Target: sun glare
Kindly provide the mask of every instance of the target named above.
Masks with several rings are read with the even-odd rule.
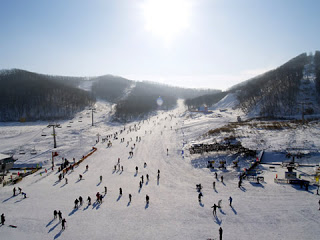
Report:
[[[145,19],[145,26],[146,30],[157,36],[162,38],[166,43],[170,43],[184,30],[188,27],[188,22],[190,14],[190,2],[186,0],[148,0],[142,5],[143,12]]]

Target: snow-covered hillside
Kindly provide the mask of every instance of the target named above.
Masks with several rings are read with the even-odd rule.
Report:
[[[224,170],[211,170],[194,164],[200,161],[206,161],[209,155],[190,155],[187,146],[193,141],[201,139],[208,130],[218,128],[236,120],[238,113],[231,110],[204,115],[186,113],[181,101],[176,109],[169,112],[160,111],[150,119],[123,126],[109,122],[111,106],[104,102],[98,102],[96,106],[97,111],[94,115],[95,126],[91,127],[91,115],[85,111],[70,121],[60,122],[63,128],[56,128],[58,149],[53,149],[52,129],[46,127],[47,123],[21,123],[1,124],[0,129],[0,151],[5,153],[12,152],[19,158],[17,165],[41,162],[43,168],[34,174],[26,177],[16,185],[0,187],[0,214],[4,213],[6,217],[5,225],[0,227],[0,239],[74,239],[78,240],[85,239],[218,239],[220,226],[223,230],[223,239],[318,239],[320,234],[319,197],[311,185],[308,192],[288,185],[281,185],[274,183],[275,176],[284,178],[284,171],[277,165],[272,170],[266,165],[260,165],[261,175],[266,179],[261,185],[244,180],[242,189],[238,189],[238,176],[240,169],[229,166]],[[58,181],[57,165],[52,172],[50,158],[52,150],[59,153],[55,164],[61,163],[62,156],[70,160],[74,157],[78,160],[91,150],[94,145],[98,150],[67,174],[68,184],[64,180]],[[53,218],[53,210],[61,210],[63,218],[67,220],[66,229],[62,232],[59,220]],[[85,201],[89,195],[92,200],[92,205],[88,206],[87,201],[76,210],[73,203],[80,195]],[[111,138],[112,146],[108,148],[106,141],[102,143],[101,139],[118,131],[118,139]],[[12,187],[20,187],[28,196],[24,199],[22,195],[12,196]],[[245,140],[247,145],[257,143],[259,133],[253,134]],[[217,217],[213,216],[211,207],[221,199],[223,207],[217,210]],[[283,135],[277,134],[276,141],[281,147],[288,144]],[[195,186],[202,183],[202,201],[198,203],[198,193]],[[95,202],[97,191],[104,195],[102,205]],[[144,175],[144,185],[139,190],[139,182]],[[34,146],[38,155],[30,155],[30,151]],[[26,155],[18,155],[20,148],[25,149]],[[307,139],[309,131],[300,131]],[[146,205],[146,195],[150,196],[150,203]],[[242,159],[247,165],[253,159]],[[118,157],[123,171],[117,167]],[[231,207],[228,201],[230,195],[233,199]],[[124,191],[121,197],[119,194],[119,187]],[[108,189],[107,194],[103,194],[105,185]],[[128,156],[132,147],[133,157]],[[216,181],[216,190],[211,186]],[[315,127],[312,134],[320,130]],[[156,180],[160,169],[160,180]],[[130,203],[128,194],[133,195]],[[315,141],[314,148],[320,147]],[[79,173],[84,177],[79,181]],[[11,224],[18,228],[7,227]],[[224,175],[224,184],[220,179]],[[219,178],[215,179],[215,171]],[[149,174],[149,182],[145,179]],[[139,171],[136,175],[136,165]],[[86,165],[90,166],[86,172]],[[96,144],[99,135],[100,141]]]

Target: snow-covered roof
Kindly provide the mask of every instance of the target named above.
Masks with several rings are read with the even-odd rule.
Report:
[[[11,156],[6,154],[1,154],[0,152],[0,160],[5,160],[3,159],[11,158]]]

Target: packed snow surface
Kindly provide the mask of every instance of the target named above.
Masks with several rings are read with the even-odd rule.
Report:
[[[94,126],[91,126],[91,115],[84,111],[75,118],[69,121],[60,122],[62,128],[56,128],[58,148],[53,148],[52,128],[47,128],[47,122],[2,124],[0,128],[0,151],[4,153],[15,153],[18,165],[41,163],[41,170],[24,178],[20,183],[0,188],[0,214],[4,213],[6,217],[5,225],[0,227],[0,239],[8,240],[15,239],[66,239],[70,240],[93,239],[218,239],[220,226],[223,230],[223,239],[320,239],[320,214],[316,189],[310,186],[309,192],[289,185],[274,184],[274,177],[284,178],[284,170],[277,166],[271,170],[267,165],[260,165],[261,174],[265,180],[261,185],[244,180],[242,189],[238,189],[238,176],[240,169],[229,166],[224,170],[210,170],[194,163],[213,156],[205,155],[190,155],[186,146],[199,138],[209,130],[221,127],[232,121],[236,121],[237,114],[231,112],[215,113],[204,115],[186,113],[181,101],[175,110],[168,112],[160,111],[148,120],[126,124],[124,132],[118,135],[118,139],[111,138],[112,146],[108,148],[107,141],[101,142],[102,138],[124,129],[124,125],[109,123],[111,106],[103,102],[98,102],[94,116]],[[63,156],[71,161],[73,157],[78,160],[92,150],[93,145],[98,149],[75,169],[67,173],[68,185],[64,179],[58,181],[57,165],[52,172],[50,159],[52,151],[59,152],[54,163],[59,164]],[[61,210],[63,218],[67,221],[65,230],[61,231],[61,223],[53,217],[53,210]],[[284,148],[288,140],[286,136],[273,134],[273,141]],[[248,133],[245,144],[253,145],[261,134]],[[211,207],[221,199],[223,207],[217,210],[217,217],[213,216]],[[21,194],[13,196],[12,191],[13,187],[19,187],[28,195],[24,199]],[[80,196],[84,199],[84,203],[78,209],[74,209],[74,200]],[[202,201],[198,203],[198,193],[195,186],[202,183]],[[102,204],[95,203],[97,191],[104,195]],[[301,130],[300,135],[306,134],[302,139],[307,138],[308,131]],[[139,182],[144,175],[143,187],[139,189]],[[93,204],[88,206],[86,199],[90,196]],[[146,205],[146,195],[150,196],[150,203]],[[312,147],[319,148],[318,142],[314,141]],[[33,148],[37,151],[36,155],[29,154]],[[118,157],[123,171],[117,167]],[[231,207],[228,201],[230,195],[233,199]],[[26,152],[22,155],[18,155],[21,148]],[[119,194],[119,187],[124,191],[121,197]],[[133,158],[128,156],[133,147]],[[316,127],[312,132],[312,136],[318,132]],[[157,182],[158,168],[160,172],[160,178]],[[128,194],[132,194],[132,202],[128,198]],[[224,184],[219,178],[224,175]],[[253,159],[242,159],[245,163]],[[212,186],[216,181],[216,191]],[[7,227],[14,224],[17,228]],[[84,178],[79,181],[79,174]],[[104,194],[105,185],[108,191]],[[142,138],[136,142],[137,136]],[[219,179],[215,179],[215,171]],[[145,179],[149,174],[149,182]],[[136,165],[139,169],[136,175]],[[90,166],[86,172],[86,165]]]

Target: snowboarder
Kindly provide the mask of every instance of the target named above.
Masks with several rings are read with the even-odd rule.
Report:
[[[122,196],[122,188],[119,188],[119,195]]]
[[[88,196],[87,201],[88,201],[88,205],[91,205],[91,198],[92,197]]]
[[[13,191],[13,196],[17,195],[16,194],[16,188],[14,186]]]
[[[20,195],[22,191],[22,190],[19,186],[18,188],[19,192]]]
[[[133,195],[129,194],[129,202],[131,202],[132,196]]]
[[[221,176],[221,181],[223,184],[223,176]]]
[[[201,197],[204,195],[200,192],[198,195],[198,201],[201,202]]]
[[[54,214],[53,212],[54,216],[54,219],[58,218],[57,217],[57,213],[58,215],[57,210],[54,210]]]
[[[66,221],[65,218],[64,218],[61,223],[62,225],[62,230],[66,229],[65,228]]]
[[[215,181],[213,181],[213,188],[215,191]]]
[[[81,196],[80,195],[79,200],[80,206],[83,204],[83,200]]]
[[[216,212],[217,206],[215,203],[211,208],[213,208],[213,216],[216,216]]]
[[[232,206],[232,197],[230,195],[229,200],[229,205]]]
[[[146,195],[146,203],[149,204],[149,197],[150,196]]]
[[[59,221],[63,220],[62,219],[62,214],[60,210],[58,211]]]
[[[75,204],[74,209],[77,209],[78,207],[79,200],[77,198],[74,202]]]
[[[1,224],[4,225],[5,221],[5,217],[4,213],[2,213],[1,218]]]
[[[222,240],[222,237],[223,231],[221,227],[219,229],[219,239]]]

